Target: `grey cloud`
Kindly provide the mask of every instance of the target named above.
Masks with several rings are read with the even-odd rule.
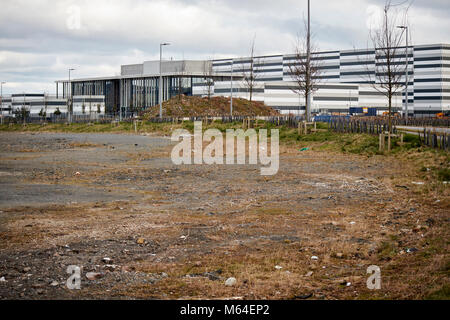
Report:
[[[110,75],[119,72],[120,64],[140,62],[147,59],[157,59],[159,55],[158,47],[160,41],[171,41],[173,45],[165,49],[165,58],[200,59],[247,55],[255,33],[257,55],[292,52],[296,36],[303,28],[302,19],[306,10],[306,0],[246,0],[99,0],[95,1],[81,0],[38,1],[30,0],[3,0],[0,15],[0,80],[10,82],[5,87],[5,92],[28,91],[29,85],[36,89],[40,82],[44,88],[52,87],[53,80],[67,78],[67,68],[76,66],[75,77]],[[384,0],[339,1],[313,0],[312,5],[312,26],[318,48],[325,50],[367,47],[366,8],[370,5],[383,6]],[[415,43],[450,42],[449,3],[443,0],[428,1],[414,0],[410,12],[410,21]],[[67,25],[70,14],[67,9],[74,5],[81,9],[81,29],[69,29]]]

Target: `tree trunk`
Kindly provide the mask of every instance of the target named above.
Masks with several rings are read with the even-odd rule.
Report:
[[[310,94],[308,90],[306,90],[305,93],[305,119],[308,123],[309,122],[308,113],[309,104],[308,106],[309,97],[309,93]]]
[[[392,106],[392,94],[389,94],[388,99],[388,127],[389,133],[392,133],[392,114],[391,110]]]

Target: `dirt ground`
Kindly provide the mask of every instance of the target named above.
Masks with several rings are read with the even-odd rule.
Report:
[[[443,190],[425,192],[427,182],[421,175],[416,162],[383,156],[365,156],[320,152],[312,150],[300,152],[296,147],[281,147],[279,174],[271,177],[261,177],[258,165],[210,165],[174,166],[170,160],[171,141],[167,138],[149,135],[109,134],[1,133],[0,138],[0,281],[0,299],[338,299],[421,299],[449,289],[449,209],[448,186],[442,185]],[[368,290],[366,268],[374,264],[381,268],[382,290]],[[80,290],[69,290],[66,285],[68,265],[77,265],[82,269]],[[225,286],[225,279],[236,277],[236,286]],[[88,272],[98,273],[93,281],[87,278]]]

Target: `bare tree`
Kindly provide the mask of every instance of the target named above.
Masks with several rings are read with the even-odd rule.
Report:
[[[177,82],[178,90],[178,101],[182,102],[181,101],[181,100],[183,93],[183,78],[185,74],[186,66],[186,61],[183,60],[180,66],[176,68],[178,80]]]
[[[249,101],[251,102],[253,98],[253,95],[258,79],[261,75],[261,73],[256,72],[255,67],[256,65],[260,66],[262,64],[260,59],[255,58],[255,37],[254,37],[250,51],[249,65],[244,64],[241,69],[242,69],[243,79],[244,85],[248,91],[249,95]]]
[[[214,84],[213,73],[212,64],[211,60],[209,60],[204,62],[204,78],[207,96],[209,101],[211,97]]]
[[[395,9],[390,0],[387,0],[383,9],[383,17],[382,24],[376,28],[370,30],[370,40],[375,51],[375,69],[370,70],[370,64],[366,63],[367,76],[374,89],[383,94],[388,100],[388,121],[389,139],[392,132],[392,100],[396,93],[405,87],[405,79],[404,77],[406,69],[405,63],[399,60],[405,56],[405,50],[399,47],[402,45],[403,33],[401,29],[397,28],[398,24],[404,23],[409,6],[405,9],[401,17],[399,11]],[[404,99],[408,99],[407,94]]]
[[[304,36],[298,36],[294,54],[291,61],[288,63],[289,73],[295,84],[292,91],[305,98],[305,116],[307,121],[310,121],[309,117],[311,109],[309,102],[312,95],[317,89],[317,84],[320,80],[321,68],[320,69],[321,64],[320,60],[315,58],[317,55],[318,50],[316,46],[309,41],[311,40],[308,36],[307,31]],[[308,46],[310,49],[310,55],[308,58]]]

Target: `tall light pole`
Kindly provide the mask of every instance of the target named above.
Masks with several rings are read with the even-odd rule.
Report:
[[[162,119],[162,94],[163,90],[162,77],[162,47],[170,45],[170,43],[160,43],[160,62],[159,67],[160,71],[159,90],[159,101],[160,107],[159,118]]]
[[[73,71],[76,69],[70,68],[68,69],[69,73],[69,80],[68,85],[69,83],[68,92],[68,109],[69,123],[72,123],[72,111],[73,113],[72,106],[72,95],[71,78],[71,71]]]
[[[231,85],[230,102],[230,115],[232,118],[233,114],[233,64],[234,62],[232,58],[231,65]]]
[[[406,39],[405,58],[405,65],[406,63],[405,70],[405,117],[406,125],[408,122],[408,115],[409,117],[408,108],[408,98],[409,100],[408,93],[408,66],[409,62],[408,55],[408,26],[397,26],[397,28],[403,29],[406,33]]]
[[[3,94],[2,90],[3,84],[6,84],[6,82],[0,82],[0,88],[1,104],[1,122],[3,125]]]
[[[308,97],[306,103],[306,121],[310,121],[311,109],[311,92],[310,88],[311,84],[311,57],[310,36],[310,0],[308,0],[308,16],[307,37],[307,95]]]

